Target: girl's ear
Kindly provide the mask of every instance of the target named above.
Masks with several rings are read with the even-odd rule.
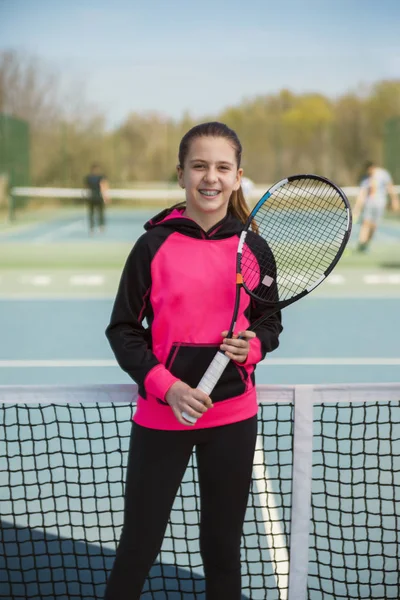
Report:
[[[239,168],[237,172],[236,181],[235,186],[234,184],[233,190],[236,191],[238,190],[241,184],[242,174],[243,176],[243,169],[241,168]]]
[[[181,165],[177,165],[176,170],[177,170],[178,182],[181,188],[184,189],[185,187],[183,179],[183,169],[179,166]]]

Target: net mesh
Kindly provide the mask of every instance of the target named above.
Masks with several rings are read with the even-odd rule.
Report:
[[[314,448],[309,582],[309,598],[315,599],[320,598],[351,599],[356,598],[400,598],[400,586],[399,554],[400,548],[400,401],[395,403],[382,403],[374,402],[359,404],[321,405],[314,407]]]
[[[48,598],[95,599],[103,597],[107,573],[111,570],[123,517],[123,490],[131,425],[132,405],[126,402],[83,402],[69,394],[69,403],[50,404],[51,392],[43,390],[40,403],[26,403],[22,393],[18,402],[0,404],[1,445],[0,503],[1,521],[0,554],[0,598],[11,600],[36,600]],[[354,403],[339,402],[314,405],[314,427],[312,513],[309,552],[308,598],[312,600],[400,598],[399,564],[400,466],[400,385],[398,401]],[[253,471],[253,479],[244,529],[242,552],[243,598],[277,600],[289,599],[289,558],[292,494],[294,407],[287,397],[273,402],[260,394],[259,433]],[[195,458],[188,467],[173,508],[161,552],[145,584],[142,598],[205,598],[203,570],[198,544],[199,494]],[[93,390],[93,400],[100,395]]]
[[[14,599],[77,598],[102,598],[107,574],[111,567],[123,520],[123,489],[130,435],[132,408],[130,404],[14,404],[1,406],[1,424],[4,434],[1,446],[3,473],[0,477],[2,522],[0,572],[0,598]],[[277,591],[277,578],[287,595],[287,557],[291,488],[292,406],[264,406],[259,432],[265,440],[265,447],[260,443],[256,454],[252,492],[247,513],[243,546],[243,593],[245,598],[264,598],[265,588],[272,591],[271,598],[286,597]],[[197,474],[194,456],[188,467],[173,508],[160,555],[147,580],[143,598],[204,598],[203,572],[198,543],[199,497]],[[268,477],[271,506],[266,505],[267,488],[264,483],[266,451],[269,457]],[[278,420],[281,424],[280,436],[277,430]]]

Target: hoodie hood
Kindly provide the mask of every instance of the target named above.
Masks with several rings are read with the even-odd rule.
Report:
[[[224,239],[239,234],[243,228],[243,224],[235,217],[229,213],[220,221],[214,225],[210,230],[205,231],[193,220],[183,215],[185,207],[181,205],[177,205],[163,210],[151,219],[144,225],[144,229],[148,231],[156,227],[163,226],[191,237],[203,239]]]

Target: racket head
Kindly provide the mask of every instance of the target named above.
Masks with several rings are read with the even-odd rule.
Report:
[[[240,239],[238,254],[238,270],[242,277],[242,284],[246,291],[257,300],[274,307],[278,310],[296,301],[316,288],[329,274],[334,268],[342,255],[351,233],[352,221],[350,203],[342,190],[327,178],[311,174],[300,174],[291,176],[276,183],[262,196],[253,209],[246,223]]]

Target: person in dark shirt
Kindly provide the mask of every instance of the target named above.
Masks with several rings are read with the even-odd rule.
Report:
[[[105,204],[109,202],[109,188],[106,176],[102,173],[99,164],[92,164],[90,172],[85,178],[85,187],[89,190],[88,201],[88,212],[90,233],[93,234],[95,230],[96,220],[100,231],[104,231],[105,223]]]

